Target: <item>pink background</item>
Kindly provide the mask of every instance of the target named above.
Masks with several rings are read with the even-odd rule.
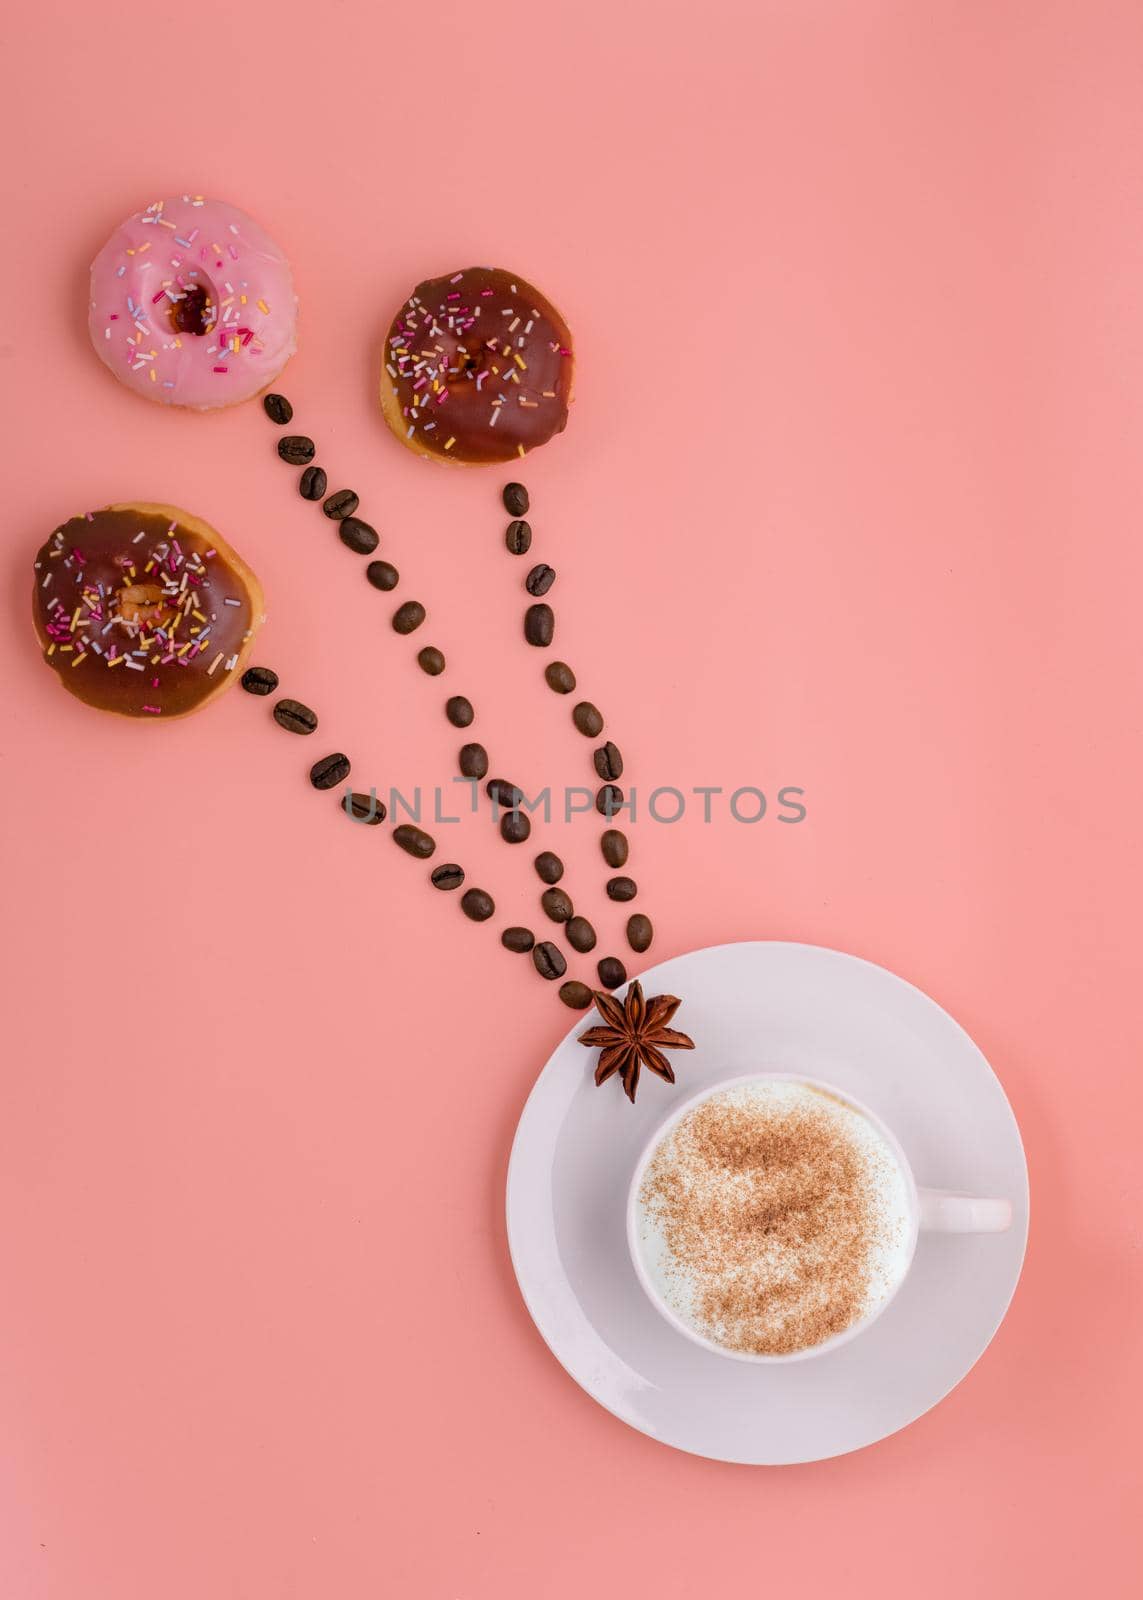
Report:
[[[1143,11],[1116,3],[463,4],[108,8],[35,0],[5,52],[5,619],[0,726],[7,833],[5,1059],[0,1149],[0,1587],[6,1600],[570,1599],[585,1593],[879,1595],[1126,1594],[1139,1550],[1130,1520],[1138,1447],[1140,769],[1139,595],[1143,330]],[[534,278],[566,310],[579,342],[580,393],[567,434],[527,463],[539,557],[558,566],[559,647],[605,710],[637,784],[804,786],[805,824],[639,826],[632,863],[659,931],[650,959],[737,937],[780,937],[840,946],[894,968],[952,1010],[997,1066],[1028,1141],[1035,1215],[1025,1277],[995,1345],[949,1400],[901,1435],[854,1457],[774,1472],[687,1459],[622,1426],[573,1386],[538,1339],[515,1290],[501,1218],[506,1156],[523,1097],[570,1015],[378,831],[350,827],[305,781],[309,759],[343,747],[365,782],[437,782],[460,740],[437,711],[447,683],[474,698],[495,764],[529,785],[586,781],[587,753],[519,635],[521,566],[503,552],[498,471],[449,473],[412,458],[385,433],[373,405],[380,335],[416,278],[490,257]],[[116,221],[146,201],[189,187],[247,206],[290,252],[303,302],[302,345],[283,382],[334,479],[358,490],[450,670],[430,682],[318,511],[299,500],[257,405],[205,418],[161,411],[117,387],[84,344],[86,263]],[[257,654],[322,715],[322,732],[302,745],[243,693],[169,728],[103,719],[66,697],[37,660],[26,604],[32,550],[62,517],[119,498],[166,499],[203,515],[236,543],[265,581],[271,616]],[[511,920],[536,920],[530,860],[469,821],[448,842]],[[551,832],[574,884],[600,879],[591,825]]]

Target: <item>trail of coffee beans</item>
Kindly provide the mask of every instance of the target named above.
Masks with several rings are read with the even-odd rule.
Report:
[[[355,490],[344,488],[327,495],[328,475],[316,461],[317,447],[309,436],[290,434],[278,441],[277,453],[286,464],[303,467],[298,486],[303,499],[322,502],[323,514],[337,524],[341,541],[357,555],[372,555],[381,541],[376,529],[356,515],[360,502]],[[536,872],[546,886],[540,904],[548,919],[562,926],[569,945],[580,955],[593,951],[598,940],[589,919],[577,914],[568,892],[556,887],[564,873],[563,863],[553,851],[542,851],[535,859]],[[531,834],[531,820],[521,808],[523,792],[503,778],[491,778],[485,786],[503,839],[510,844],[524,843]],[[505,949],[530,954],[537,973],[550,981],[564,978],[568,962],[554,943],[536,940],[530,929],[510,926],[500,936]],[[596,775],[607,780],[596,794],[596,808],[609,822],[625,798],[614,780],[623,774],[620,749],[609,739],[592,754]],[[505,548],[517,557],[530,551],[534,532],[525,519],[531,500],[524,485],[512,482],[503,489],[503,504],[512,519],[505,532]],[[555,615],[549,603],[533,603],[524,610],[524,638],[532,647],[548,649],[555,638]],[[287,731],[308,736],[317,730],[318,717],[305,703],[284,697],[273,705],[273,719]],[[350,758],[337,751],[316,761],[310,769],[310,781],[319,791],[342,786],[352,772]],[[400,824],[391,831],[395,844],[417,859],[427,860],[436,852],[436,839],[413,824]],[[385,806],[371,793],[347,792],[339,804],[356,821],[376,826],[386,818]],[[471,741],[461,747],[457,761],[462,776],[476,781],[487,777],[490,761],[484,746]],[[392,612],[391,627],[401,636],[414,634],[428,618],[422,603],[407,599]],[[495,903],[488,891],[470,886],[460,898],[461,909],[472,921],[485,922],[495,914]],[[571,713],[575,728],[593,741],[604,731],[604,717],[592,703],[580,700]],[[608,867],[624,866],[628,857],[628,839],[611,826],[601,835],[601,851]],[[278,676],[272,669],[256,666],[243,673],[242,685],[251,695],[267,696],[279,688]],[[523,583],[527,594],[537,602],[556,582],[556,570],[541,562],[531,568]],[[399,569],[384,560],[374,560],[365,568],[369,584],[386,593],[398,588]],[[626,966],[617,956],[605,956],[596,963],[599,984],[610,991],[627,981]],[[455,694],[445,701],[445,715],[455,728],[468,728],[477,717],[472,702]],[[545,667],[545,681],[558,694],[574,693],[577,679],[568,664],[557,661]],[[654,931],[647,916],[633,915],[627,922],[627,941],[638,954],[647,951]],[[429,882],[442,891],[458,890],[465,881],[463,867],[450,862],[433,868]],[[559,998],[572,1009],[584,1009],[592,1003],[590,986],[573,979],[561,984]],[[293,407],[283,395],[267,395],[262,402],[267,416],[280,427],[293,420]],[[438,647],[429,644],[418,651],[417,664],[430,677],[444,672],[447,659]],[[638,891],[632,878],[609,878],[605,891],[613,901],[630,901]]]
[[[609,739],[593,751],[593,763],[597,778],[604,780],[596,795],[596,809],[610,823],[626,799],[615,781],[623,775],[624,763],[619,747]],[[595,934],[587,920],[574,916],[571,900],[560,891],[551,891],[541,898],[549,917],[554,915],[549,905],[558,904],[561,909],[555,920],[565,921],[567,936],[573,948],[590,950],[595,944]],[[550,604],[529,604],[524,613],[524,639],[536,648],[550,648],[555,635],[555,614]],[[585,699],[572,706],[572,723],[583,737],[596,740],[604,732],[605,717],[595,704]],[[608,867],[624,866],[628,858],[628,840],[620,830],[608,826],[600,838],[601,851]],[[551,661],[545,668],[544,679],[553,692],[562,695],[573,693],[578,685],[575,673],[565,661]],[[557,572],[543,561],[530,568],[523,585],[531,598],[548,594],[556,582]],[[627,922],[628,945],[639,954],[647,951],[653,939],[653,928],[649,917],[634,913]],[[502,498],[506,512],[520,520],[531,510],[529,493],[524,485],[513,481],[504,488]],[[506,529],[506,544],[510,553],[520,554],[532,549],[533,535],[530,524],[515,519]],[[606,883],[606,892],[613,901],[631,901],[637,895],[637,884],[629,877],[613,877]],[[615,957],[602,958],[598,968],[603,983],[623,965]],[[528,531],[524,540],[517,531],[522,527]],[[553,893],[561,895],[561,900],[548,900]]]

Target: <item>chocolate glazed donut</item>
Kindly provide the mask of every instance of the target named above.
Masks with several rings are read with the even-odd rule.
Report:
[[[565,321],[546,298],[523,278],[501,269],[476,267],[419,284],[391,323],[380,387],[383,416],[394,433],[413,451],[432,458],[466,464],[501,463],[517,459],[564,430],[572,397],[574,364],[571,337]]]
[[[32,617],[47,660],[66,689],[90,706],[128,716],[166,720],[193,712],[221,693],[241,673],[265,610],[258,578],[229,545],[205,522],[171,506],[144,503],[116,505],[72,519],[57,529],[36,555]]]

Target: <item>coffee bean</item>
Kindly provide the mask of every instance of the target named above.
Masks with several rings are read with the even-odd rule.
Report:
[[[512,482],[506,485],[502,493],[503,504],[511,517],[522,517],[527,513],[530,503],[528,492],[525,486],[516,482]]]
[[[386,560],[378,560],[370,563],[366,569],[366,576],[371,585],[383,591],[391,591],[396,587],[399,581],[398,569]]]
[[[272,669],[256,666],[247,669],[240,680],[243,688],[248,692],[255,695],[264,696],[274,691],[278,686],[279,680],[278,676]]]
[[[548,685],[553,691],[562,694],[573,692],[576,687],[576,677],[570,666],[563,662],[552,662],[545,669],[545,678]]]
[[[530,526],[525,520],[515,520],[508,525],[505,535],[505,543],[510,554],[517,555],[526,554],[530,548],[532,540],[532,531]]]
[[[461,775],[466,778],[479,780],[485,777],[488,771],[488,753],[481,744],[473,742],[461,747],[458,760]]]
[[[565,869],[562,860],[552,851],[542,851],[536,857],[534,863],[535,869],[541,880],[547,884],[554,885],[562,878]]]
[[[633,900],[637,894],[637,886],[634,880],[625,876],[617,876],[609,879],[606,885],[606,893],[611,900],[618,902],[627,902]]]
[[[316,789],[325,790],[340,786],[349,776],[351,765],[349,758],[342,753],[334,753],[316,762],[311,768],[309,776],[311,783]]]
[[[528,593],[537,598],[547,594],[555,582],[556,576],[555,569],[541,562],[530,570],[525,581],[525,587]]]
[[[577,980],[570,980],[562,984],[558,992],[560,998],[563,1003],[573,1009],[582,1010],[590,1006],[592,1002],[592,992],[587,985]]]
[[[341,519],[354,515],[359,505],[359,498],[353,490],[343,489],[335,492],[326,499],[323,504],[323,513],[332,519]]]
[[[443,863],[431,871],[430,880],[433,886],[441,890],[450,891],[457,889],[464,882],[465,876],[464,870],[456,863]]]
[[[295,700],[287,698],[278,701],[273,708],[273,716],[280,726],[291,732],[308,735],[314,732],[318,724],[317,716],[310,708]]]
[[[428,859],[435,852],[436,842],[432,836],[415,825],[409,824],[400,824],[393,829],[392,838],[397,845],[411,855],[420,859]]]
[[[598,941],[592,924],[583,916],[573,915],[568,921],[565,928],[565,935],[572,948],[581,953],[585,953],[593,949]]]
[[[398,634],[407,635],[416,630],[425,621],[426,613],[424,606],[416,601],[407,601],[397,608],[392,617],[392,626]]]
[[[649,918],[641,914],[634,914],[628,920],[626,928],[628,942],[632,949],[638,953],[644,953],[650,946],[653,939],[653,927]]]
[[[278,425],[283,426],[289,423],[293,416],[293,408],[289,401],[282,395],[272,393],[264,396],[263,401],[264,410],[271,421]]]
[[[499,825],[501,836],[507,843],[516,844],[526,842],[531,832],[530,819],[526,813],[518,810],[505,811]]]
[[[600,788],[596,797],[596,809],[601,815],[610,818],[624,805],[624,798],[623,791],[617,786],[613,784],[607,784]]]
[[[327,477],[325,471],[319,466],[309,466],[301,475],[299,482],[299,491],[302,497],[309,501],[320,500],[325,493],[327,485]]]
[[[468,727],[473,722],[475,713],[472,704],[465,696],[452,696],[446,701],[445,710],[446,716],[452,725],[459,728]]]
[[[170,305],[169,316],[176,332],[189,334],[194,337],[200,337],[208,333],[212,324],[211,303],[207,289],[200,283],[186,288],[181,296]]]
[[[372,526],[354,516],[346,516],[338,521],[338,533],[341,540],[350,550],[359,555],[370,555],[379,545],[379,536]]]
[[[437,676],[445,670],[445,658],[442,652],[435,647],[428,646],[419,651],[417,659],[419,665],[425,673],[431,676]]]
[[[574,914],[574,908],[570,896],[561,888],[549,888],[541,894],[541,906],[550,920],[559,923],[567,923]]]
[[[567,962],[559,950],[552,942],[544,941],[535,945],[531,952],[534,966],[543,978],[551,980],[563,977],[567,969]]]
[[[535,943],[534,935],[529,929],[519,926],[512,926],[502,931],[501,942],[504,947],[515,953],[527,953],[532,950]]]
[[[279,440],[277,447],[280,458],[289,464],[297,466],[305,466],[312,461],[316,452],[316,447],[313,440],[306,436],[296,435],[288,435]]]
[[[623,768],[623,758],[618,748],[612,741],[608,741],[593,752],[593,760],[597,774],[602,779],[613,780],[622,776]]]
[[[342,798],[341,808],[354,819],[367,825],[378,825],[386,818],[386,806],[373,794],[364,794],[356,792]]]
[[[500,778],[493,778],[487,782],[485,792],[495,803],[500,809],[517,807],[523,797],[523,793],[519,788]]]
[[[491,896],[484,889],[472,888],[465,892],[461,900],[461,907],[465,915],[477,922],[486,921],[494,915],[495,905]]]
[[[616,829],[608,829],[601,835],[600,844],[602,854],[607,865],[617,868],[625,865],[628,859],[629,849],[628,840],[622,832]]]
[[[601,959],[597,965],[597,973],[602,987],[606,990],[613,990],[626,982],[627,975],[624,963],[616,957],[610,956]]]
[[[554,636],[555,619],[551,607],[544,603],[538,603],[527,608],[524,623],[524,635],[527,642],[532,645],[543,648],[550,646]]]
[[[596,706],[589,702],[583,701],[576,704],[572,714],[574,725],[584,736],[593,738],[598,736],[604,725],[604,719]]]

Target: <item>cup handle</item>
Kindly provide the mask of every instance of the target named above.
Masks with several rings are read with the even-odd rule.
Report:
[[[918,1189],[921,1230],[948,1233],[999,1233],[1008,1229],[1012,1221],[1012,1205],[1007,1199],[977,1197],[932,1189]]]

